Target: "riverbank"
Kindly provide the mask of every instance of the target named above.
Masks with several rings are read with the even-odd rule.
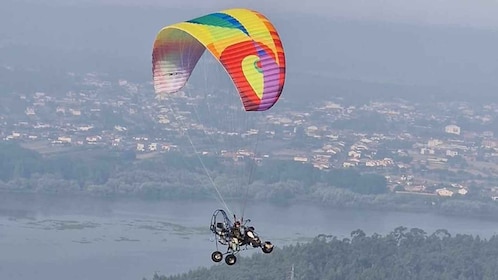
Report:
[[[297,197],[289,196],[285,197],[273,196],[266,198],[248,198],[244,203],[240,197],[227,199],[236,205],[251,204],[255,202],[273,204],[277,206],[289,206],[294,204],[318,206],[324,209],[342,209],[368,211],[415,213],[427,213],[449,217],[473,218],[483,220],[498,221],[498,203],[492,200],[472,199],[461,197],[420,196],[411,194],[397,193],[390,193],[378,195],[363,195],[354,193],[347,190],[328,187],[322,190],[317,190],[313,193]],[[95,199],[112,202],[120,200],[124,201],[163,202],[181,201],[185,203],[211,203],[220,199],[199,186],[200,192],[194,192],[195,188],[190,188],[189,192],[181,195],[173,196],[150,195],[150,193],[121,193],[78,191],[59,192],[22,190],[10,190],[0,189],[0,194],[13,194],[46,197],[74,198],[82,200]],[[105,206],[98,210],[99,212],[105,211]],[[175,193],[179,194],[183,191],[178,189]],[[224,207],[220,202],[218,207]],[[72,207],[72,205],[66,205],[63,207]],[[0,211],[4,208],[0,204]]]

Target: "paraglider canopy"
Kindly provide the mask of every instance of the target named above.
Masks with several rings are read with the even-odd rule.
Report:
[[[165,27],[158,33],[154,43],[153,54],[153,74],[154,86],[156,93],[161,94],[175,93],[184,87],[191,74],[200,58],[206,49],[221,63],[236,87],[246,111],[265,111],[272,107],[280,97],[285,80],[285,57],[283,47],[279,35],[271,22],[264,16],[258,12],[246,9],[229,9],[171,25]]]

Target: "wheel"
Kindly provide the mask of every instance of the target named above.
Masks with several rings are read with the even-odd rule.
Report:
[[[237,259],[235,255],[233,254],[228,254],[225,258],[225,260],[226,264],[230,265],[234,265],[236,263]]]
[[[252,240],[251,243],[251,244],[254,248],[262,246],[261,245],[261,241],[258,239],[254,239],[256,240]]]
[[[223,255],[220,251],[216,251],[212,253],[211,257],[214,262],[219,262],[223,259]]]
[[[271,242],[267,241],[265,241],[262,247],[262,251],[267,254],[272,252],[273,250],[273,244]]]

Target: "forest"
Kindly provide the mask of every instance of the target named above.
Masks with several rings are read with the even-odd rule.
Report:
[[[427,211],[451,215],[485,217],[489,219],[497,219],[498,205],[492,200],[473,196],[445,198],[434,196],[421,196],[396,194],[388,190],[385,177],[379,174],[367,173],[352,169],[333,169],[325,171],[314,168],[310,165],[290,160],[267,159],[259,163],[249,160],[241,160],[234,162],[232,158],[225,158],[217,156],[202,156],[202,162],[196,156],[175,152],[161,153],[154,157],[146,159],[138,159],[134,151],[113,150],[100,147],[75,149],[64,152],[44,154],[22,147],[16,143],[0,143],[0,191],[59,193],[75,193],[96,196],[131,196],[144,199],[159,200],[195,199],[200,200],[216,199],[217,190],[227,200],[245,199],[284,204],[300,202],[314,203],[331,207],[407,211]]]
[[[250,184],[269,186],[273,185],[277,188],[280,183],[285,182],[295,186],[294,190],[290,188],[283,190],[274,189],[281,198],[297,197],[307,192],[307,187],[320,184],[347,190],[360,194],[381,194],[387,192],[385,177],[374,174],[361,174],[355,170],[341,169],[324,172],[304,164],[287,160],[269,160],[262,164],[256,164],[251,160],[240,160],[236,163],[231,159],[222,158],[214,156],[203,156],[202,163],[197,157],[177,152],[169,152],[150,159],[137,160],[134,151],[114,151],[101,148],[77,150],[46,156],[12,143],[1,143],[0,148],[0,182],[0,186],[16,190],[56,190],[60,192],[75,190],[91,192],[97,189],[107,194],[140,194],[157,198],[167,198],[178,192],[178,199],[183,195],[202,198],[207,193],[200,187],[206,184],[208,172],[218,185],[226,185],[234,187],[224,190],[229,196],[236,195],[241,187],[233,185]],[[182,193],[181,189],[190,189],[189,193]]]
[[[478,236],[459,234],[453,236],[447,230],[441,229],[429,234],[417,228],[398,227],[386,235],[374,234],[368,236],[360,229],[352,231],[349,238],[340,239],[334,236],[319,235],[310,242],[297,244],[275,249],[271,254],[255,253],[250,256],[239,256],[236,264],[232,266],[221,263],[208,268],[200,268],[181,275],[166,276],[155,274],[151,280],[211,280],[238,279],[279,280],[296,279],[309,280],[360,279],[364,280],[435,279],[445,280],[466,279],[495,279],[498,274],[498,236],[493,236],[488,239],[483,239]]]

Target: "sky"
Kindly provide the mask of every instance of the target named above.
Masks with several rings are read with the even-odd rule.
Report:
[[[451,91],[469,94],[480,92],[495,93],[498,88],[498,15],[498,0],[420,0],[414,1],[392,0],[264,0],[50,0],[0,0],[0,47],[12,44],[15,52],[20,53],[19,44],[37,46],[56,53],[63,49],[72,58],[60,57],[60,61],[71,61],[75,57],[89,55],[80,52],[87,51],[97,52],[99,60],[83,59],[84,63],[92,63],[92,67],[103,67],[107,62],[101,56],[113,56],[113,63],[120,63],[120,70],[127,64],[148,78],[150,67],[150,49],[155,35],[163,26],[192,18],[215,11],[235,7],[245,7],[257,10],[269,17],[281,35],[288,60],[289,83],[299,81],[306,86],[317,86],[302,76],[311,74],[343,80],[410,85],[435,86]],[[44,58],[34,50],[29,50],[26,61],[34,62]],[[14,56],[5,51],[0,53],[0,64],[4,61],[12,62]]]
[[[335,0],[312,0],[303,5],[301,1],[286,1],[287,9],[295,11],[304,11],[310,13],[316,13],[338,18],[342,18],[366,20],[376,20],[394,22],[426,24],[470,26],[489,28],[498,28],[498,1],[494,0],[418,0],[414,1],[400,0],[345,0],[341,1]]]
[[[59,2],[68,4],[79,3],[94,3],[120,5],[170,7],[203,9],[207,11],[218,10],[230,7],[243,7],[252,8],[257,10],[276,13],[283,12],[314,14],[339,19],[366,20],[435,25],[452,25],[482,28],[498,29],[498,0],[419,0],[415,1],[405,0],[287,0],[248,0],[244,1],[236,0],[153,0],[44,0],[36,2]]]
[[[26,2],[45,3],[55,3],[67,5],[82,4],[102,4],[136,6],[172,7],[188,9],[202,9],[206,11],[212,11],[232,7],[243,7],[252,8],[264,12],[281,13],[304,13],[325,16],[337,19],[369,20],[417,24],[438,25],[452,25],[492,29],[498,29],[498,0],[419,0],[415,1],[407,0],[287,0],[244,0],[124,0],[17,0]]]

